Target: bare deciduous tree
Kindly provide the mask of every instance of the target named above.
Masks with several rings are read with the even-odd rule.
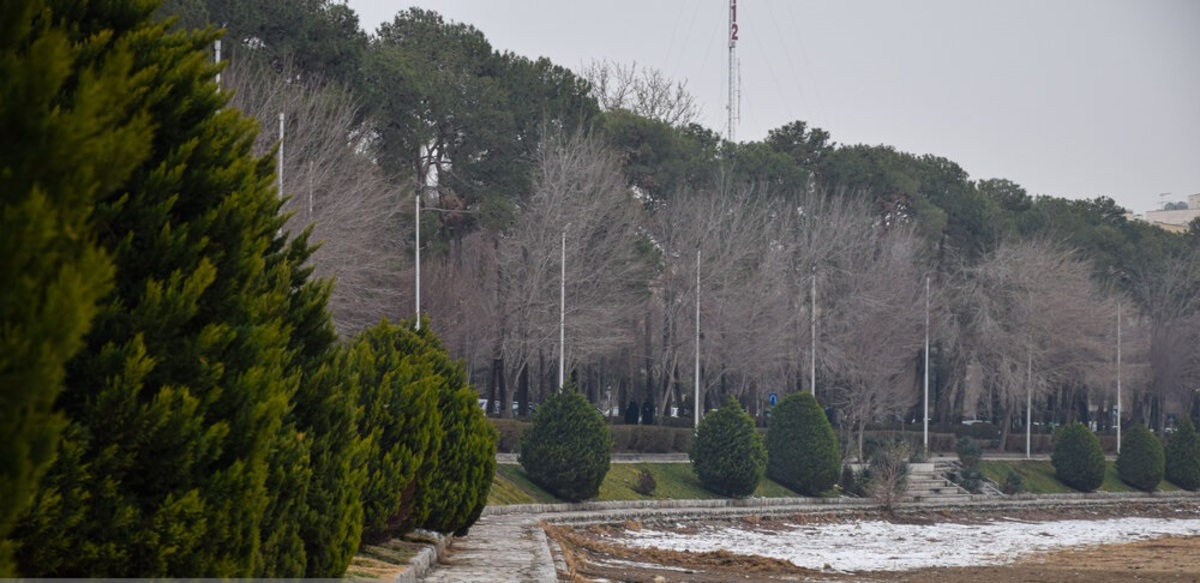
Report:
[[[596,139],[585,134],[549,134],[539,148],[533,193],[521,203],[515,223],[504,233],[482,233],[468,237],[459,251],[451,252],[441,265],[433,267],[438,282],[456,281],[455,292],[439,294],[429,311],[438,313],[453,342],[465,342],[478,354],[487,349],[493,364],[492,384],[503,415],[508,416],[515,396],[522,405],[557,387],[560,317],[565,324],[567,375],[578,363],[600,361],[630,344],[629,313],[644,282],[644,261],[637,256],[637,230],[640,207],[625,187],[616,158]],[[565,317],[560,314],[564,241],[566,260]],[[479,319],[462,322],[463,327],[446,320],[475,313]]]
[[[598,102],[603,110],[623,109],[643,117],[663,122],[674,127],[684,127],[699,120],[700,108],[695,99],[688,91],[686,81],[673,81],[657,69],[640,66],[635,62],[627,65],[606,61],[593,61],[579,73],[592,85],[592,95]]]
[[[1134,416],[1161,433],[1167,421],[1161,410],[1169,405],[1189,411],[1200,398],[1200,357],[1200,254],[1192,250],[1180,250],[1158,261],[1140,265],[1130,274],[1133,296],[1144,318],[1149,338],[1148,354],[1149,384],[1134,402]]]
[[[402,243],[412,232],[395,220],[400,200],[364,150],[355,99],[334,87],[307,84],[294,75],[279,73],[262,63],[233,61],[225,71],[224,86],[234,92],[230,104],[258,120],[261,126],[255,149],[265,155],[279,143],[278,115],[285,114],[285,138],[283,146],[283,194],[288,198],[282,210],[290,216],[286,229],[297,235],[311,225],[313,242],[320,244],[311,259],[317,276],[335,280],[330,307],[338,332],[345,336],[376,322],[385,315],[394,317],[402,313],[397,257],[403,252]]]
[[[977,362],[988,399],[986,405],[995,407],[1003,423],[1002,440],[1006,440],[1011,427],[1010,418],[1013,413],[1025,410],[1027,398],[1039,403],[1053,386],[1082,379],[1085,373],[1110,361],[1113,343],[1110,314],[1114,313],[1116,304],[1104,297],[1091,277],[1091,267],[1071,251],[1047,242],[1027,241],[1017,243],[1005,242],[978,264],[961,270],[952,284],[952,307],[959,326],[957,352],[959,373]]]
[[[855,430],[858,455],[862,459],[863,433],[868,422],[888,419],[911,408],[919,398],[915,362],[923,344],[924,284],[918,252],[919,242],[911,232],[902,228],[885,228],[878,225],[862,229],[855,243],[843,251],[843,262],[820,269],[827,294],[831,299],[822,320],[826,332],[822,350],[822,362],[828,371],[833,403],[841,409]]]

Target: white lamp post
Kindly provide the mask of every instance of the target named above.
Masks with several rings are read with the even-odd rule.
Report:
[[[929,418],[929,370],[930,304],[930,279],[928,274],[925,279],[925,331],[924,354],[924,399],[923,422],[923,444],[926,451],[929,449],[929,430],[928,426]]]
[[[696,301],[695,324],[695,355],[694,388],[694,427],[698,428],[701,416],[702,407],[700,386],[701,382],[700,377],[700,282],[701,252],[697,249],[696,272]]]
[[[566,228],[562,232],[561,256],[560,271],[560,347],[559,356],[558,387],[560,391],[564,388],[565,365],[565,240]]]

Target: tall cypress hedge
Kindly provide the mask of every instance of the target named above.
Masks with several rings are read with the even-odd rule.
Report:
[[[837,483],[840,472],[840,451],[836,436],[824,412],[815,398],[810,393],[798,392],[785,397],[774,409],[768,427],[766,442],[768,455],[767,476],[793,490],[807,496],[819,495]]]
[[[477,404],[478,394],[467,384],[465,367],[461,362],[452,360],[427,321],[423,321],[420,331],[416,333],[422,357],[428,361],[439,380],[438,405],[442,437],[439,448],[430,455],[437,460],[428,482],[418,488],[413,519],[419,527],[444,533],[464,532],[478,518],[486,499],[493,478],[498,435]]]
[[[85,3],[50,1],[53,16],[85,56],[78,64],[124,65],[139,91],[120,104],[93,103],[124,115],[143,110],[153,135],[129,141],[147,155],[123,180],[102,185],[90,208],[99,246],[113,259],[116,285],[102,300],[83,349],[67,366],[65,389],[55,404],[69,421],[54,463],[17,528],[19,573],[35,577],[248,577],[258,575],[298,575],[307,572],[303,521],[313,519],[309,496],[313,491],[312,446],[319,439],[308,411],[295,408],[300,382],[312,377],[327,358],[329,337],[319,330],[324,311],[321,289],[300,266],[308,244],[285,239],[273,177],[274,158],[253,156],[254,122],[228,107],[213,82],[217,70],[207,55],[216,32],[170,32],[150,17],[156,2],[136,0]],[[103,165],[116,161],[123,145],[94,154]]]
[[[362,492],[364,530],[363,541],[379,541],[401,535],[424,523],[424,517],[418,516],[417,493],[431,482],[443,436],[438,405],[439,387],[446,382],[437,372],[434,361],[425,354],[426,342],[406,323],[394,325],[384,321],[360,334],[353,345],[350,365],[357,377],[360,393],[359,434],[366,441],[367,476]]]
[[[14,542],[8,539],[54,457],[65,419],[53,406],[64,386],[66,364],[84,345],[83,337],[91,325],[98,301],[112,288],[113,262],[97,242],[92,212],[96,199],[123,183],[149,152],[150,121],[137,94],[146,88],[145,78],[130,75],[133,61],[129,38],[114,39],[102,59],[91,52],[104,44],[99,38],[73,38],[67,20],[48,18],[47,3],[40,0],[7,0],[0,5],[0,155],[0,313],[0,578],[15,577]]]

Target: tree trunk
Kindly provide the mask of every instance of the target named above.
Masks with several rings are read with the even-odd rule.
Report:
[[[527,363],[523,363],[518,373],[518,415],[521,417],[527,417],[529,413],[529,367]]]
[[[1012,421],[1010,417],[1010,409],[1005,405],[999,404],[999,417],[1001,426],[1000,443],[1000,452],[1006,452],[1008,440],[1011,432]]]

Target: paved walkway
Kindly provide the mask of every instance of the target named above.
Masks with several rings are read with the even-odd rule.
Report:
[[[536,526],[539,517],[535,515],[494,515],[482,517],[471,529],[467,536],[455,539],[447,553],[422,581],[438,583],[549,582],[557,581],[557,574],[544,532]]]

